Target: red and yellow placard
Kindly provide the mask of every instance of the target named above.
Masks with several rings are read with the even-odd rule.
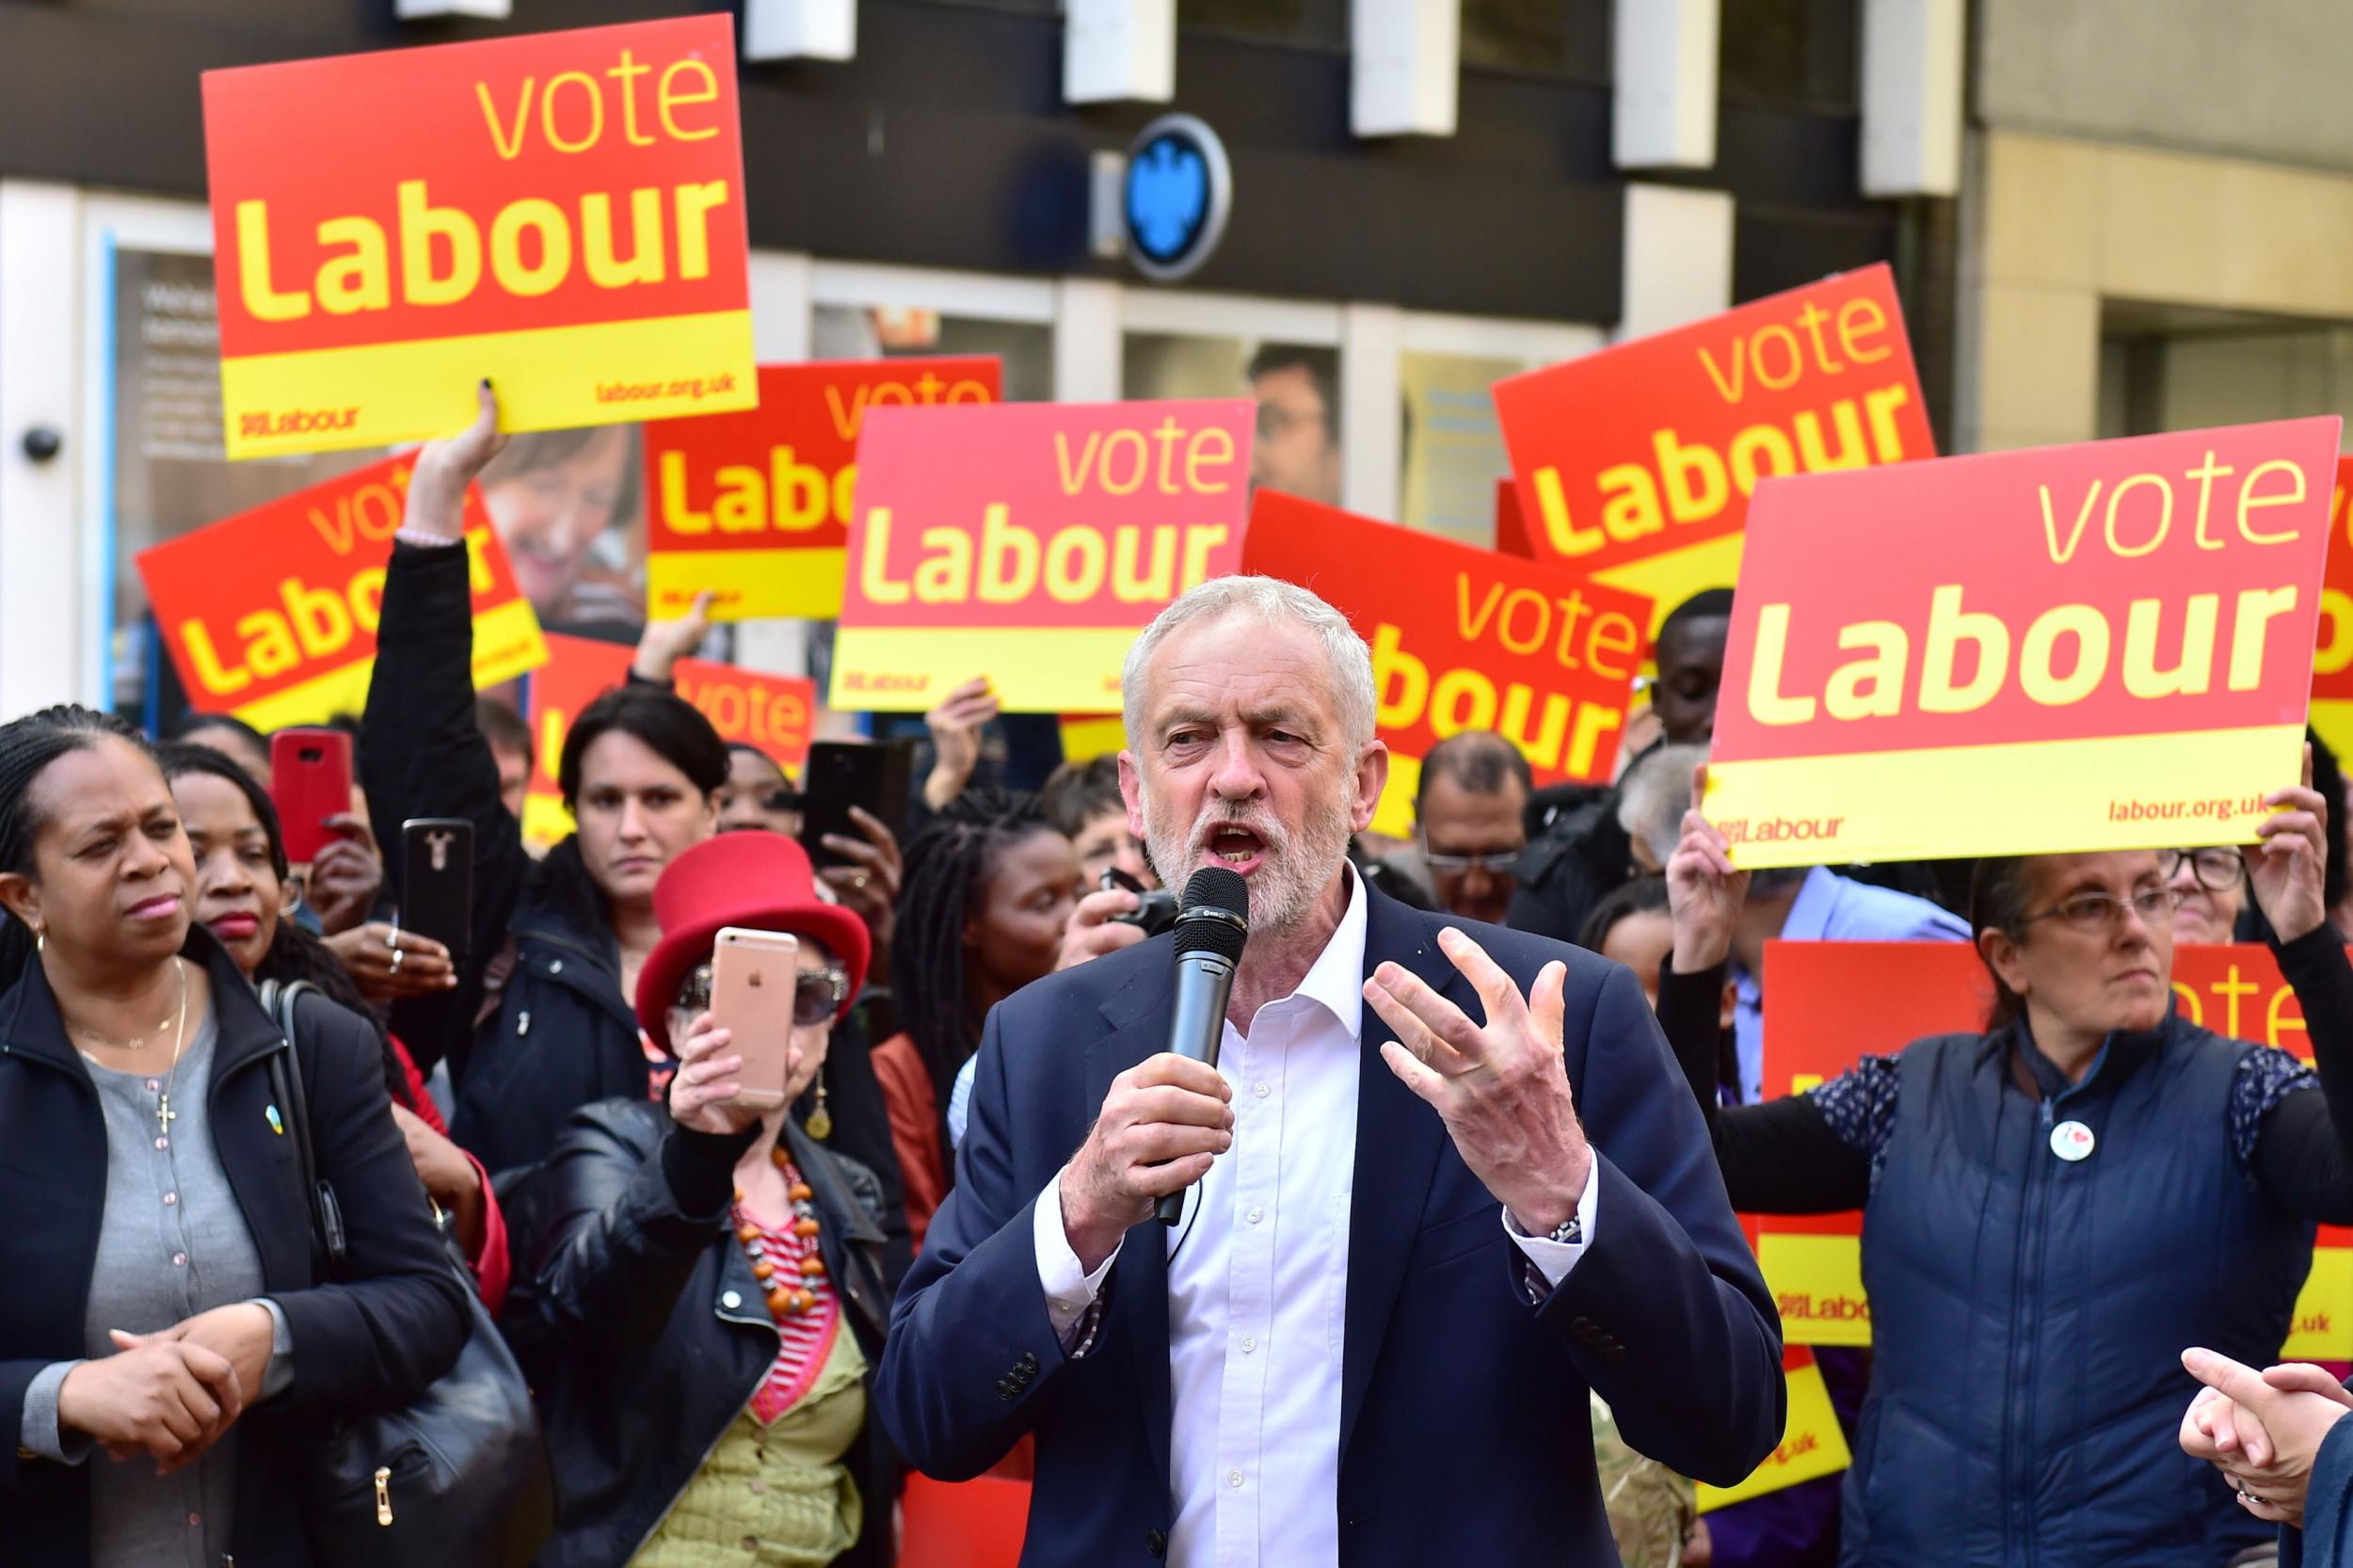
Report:
[[[1376,690],[1376,726],[1393,757],[1388,782],[1371,827],[1379,833],[1410,837],[1420,760],[1439,741],[1465,729],[1498,732],[1527,757],[1538,784],[1609,779],[1641,661],[1650,606],[1641,597],[1580,580],[1575,573],[1389,525],[1273,491],[1259,491],[1252,512],[1240,569],[1307,586],[1343,613],[1370,647]]]
[[[524,824],[525,835],[536,842],[554,842],[571,830],[571,822],[561,799],[558,776],[564,742],[578,712],[598,696],[626,680],[635,651],[631,647],[562,634],[549,634],[547,664],[534,675],[529,691],[529,720],[534,738]],[[750,744],[795,776],[808,756],[816,710],[814,683],[808,679],[761,673],[714,662],[690,658],[679,661],[672,670],[675,690],[706,716],[724,742]]]
[[[1246,398],[1084,405],[1023,404],[869,409],[857,452],[856,514],[849,537],[850,568],[832,666],[831,706],[840,710],[924,711],[964,680],[986,675],[1008,712],[1097,712],[1118,706],[1121,664],[1135,633],[1187,587],[1235,569],[1247,509],[1255,404]]]
[[[1496,549],[1498,553],[1523,559],[1538,559],[1538,553],[1519,507],[1516,487],[1509,478],[1496,481]]]
[[[202,79],[207,159],[215,230],[226,440],[230,457],[383,445],[455,432],[473,419],[477,381],[493,380],[506,430],[543,430],[753,407],[756,396],[747,287],[747,248],[732,19],[726,13],[205,72]]]
[[[144,551],[135,559],[163,637],[192,706],[202,712],[232,712],[265,731],[362,710],[373,667],[384,577],[414,460],[406,455],[374,464]],[[476,488],[468,488],[462,520],[472,569],[474,682],[479,688],[514,678],[543,663],[548,655],[536,615],[520,590]]]
[[[2261,796],[2297,776],[2340,421],[2325,418],[1964,457],[1769,482],[1753,505],[1708,770],[1707,810],[1748,867],[2249,841],[2265,813]]]
[[[1764,1076],[1768,1098],[1803,1091],[1852,1066],[1860,1055],[1895,1053],[1915,1038],[1982,1029],[1993,995],[1985,968],[1973,948],[1958,943],[1773,942],[1767,943]],[[1869,1317],[1860,1261],[1860,1215],[1756,1216],[1758,1256],[1790,1343],[1868,1345]],[[2171,983],[2184,1018],[2225,1036],[2287,1050],[2310,1061],[2300,1008],[2266,947],[2185,945],[2175,948]],[[2353,1229],[2323,1225],[2282,1356],[2294,1360],[2341,1360],[2353,1352]]]
[[[1880,264],[1759,300],[1705,321],[1498,382],[1493,394],[1516,484],[1519,507],[1537,555],[1652,598],[1659,618],[1700,589],[1732,585],[1739,574],[1744,517],[1759,480],[1771,475],[1861,467],[1934,456],[1934,445],[1889,267]]]
[[[712,619],[790,616],[832,619],[840,614],[858,433],[870,408],[993,403],[1000,399],[1000,363],[994,356],[765,365],[758,370],[759,408],[746,412],[649,422],[645,426],[645,474],[650,493],[648,520],[649,619],[684,616],[697,593],[712,592]]]
[[[2353,456],[2340,459],[2330,503],[2328,549],[2312,686],[2310,725],[2341,759],[2353,760]]]
[[[1743,1481],[1725,1489],[1700,1483],[1696,1484],[1696,1511],[1704,1513],[1846,1469],[1850,1464],[1850,1452],[1819,1368],[1810,1351],[1795,1343],[1785,1346],[1785,1375],[1787,1392],[1787,1411],[1784,1434],[1771,1454]]]

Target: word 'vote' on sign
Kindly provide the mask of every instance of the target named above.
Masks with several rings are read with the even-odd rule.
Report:
[[[580,711],[603,692],[626,681],[634,650],[625,646],[553,632],[547,636],[549,662],[533,676],[528,692],[528,719],[533,735],[532,766],[524,817],[524,835],[535,842],[552,843],[570,831],[572,823],[561,798],[559,773],[564,744]],[[808,759],[815,716],[815,687],[810,680],[752,671],[714,662],[690,658],[678,661],[672,672],[676,692],[705,715],[725,743],[750,744],[796,776]]]
[[[504,429],[542,430],[752,407],[755,399],[733,25],[726,13],[204,72],[202,83],[207,161],[216,236],[227,454],[232,457],[380,445],[456,432],[472,420],[479,379],[496,385]]]
[[[1993,995],[1983,962],[1966,943],[1771,942],[1766,946],[1764,1068],[1767,1097],[1802,1092],[1852,1067],[1862,1055],[1897,1053],[1913,1039],[1982,1029]],[[1863,1345],[1870,1341],[1870,1319],[1860,1262],[1861,1216],[1756,1216],[1758,1257],[1791,1343]],[[2186,1021],[2231,1038],[2311,1059],[2300,1007],[2267,948],[2260,945],[2183,945],[2174,948],[2172,984],[2177,1008]],[[2353,1229],[2324,1224],[2281,1355],[2288,1360],[2353,1359]]]
[[[1497,382],[1493,394],[1534,553],[1651,598],[1660,618],[1696,591],[1733,584],[1739,573],[1743,522],[1759,481],[1774,475],[1858,468],[1933,456],[1934,447],[1889,267],[1880,264],[1762,299],[1702,322]]]
[[[1998,454],[1771,481],[1758,491],[1729,640],[1708,780],[1708,809],[1743,866],[2232,843],[2251,840],[2266,792],[2297,776],[2340,421],[2325,418]]]
[[[840,616],[860,430],[870,408],[993,403],[1000,400],[1000,363],[994,356],[820,362],[759,367],[757,410],[647,423],[645,468],[654,498],[648,516],[649,619],[681,617],[700,592],[712,592],[712,618],[719,620],[783,616],[832,619]]]
[[[374,663],[384,580],[414,460],[405,455],[373,464],[144,551],[135,559],[164,640],[192,706],[201,712],[233,713],[265,731],[358,712],[363,707]],[[470,559],[473,632],[472,672],[477,688],[510,680],[544,663],[547,648],[531,604],[521,594],[475,487],[468,487],[461,520]]]
[[[1344,614],[1370,647],[1377,696],[1376,728],[1393,756],[1389,779],[1372,824],[1377,832],[1410,837],[1420,760],[1441,740],[1467,729],[1499,733],[1526,756],[1538,784],[1609,778],[1641,658],[1650,607],[1641,597],[1593,584],[1556,568],[1473,548],[1264,489],[1257,493],[1240,568],[1310,588]]]
[[[1007,712],[1090,712],[1118,707],[1121,663],[1134,633],[1188,587],[1235,569],[1247,506],[1255,405],[1246,398],[1086,405],[1023,404],[870,408],[857,450],[858,484],[849,542],[850,570],[834,655],[831,702],[835,708],[921,712],[968,679],[987,675]]]

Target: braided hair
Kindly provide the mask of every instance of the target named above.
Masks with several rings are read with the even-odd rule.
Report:
[[[935,817],[907,845],[893,936],[892,969],[899,1016],[933,1082],[943,1126],[942,1148],[954,1146],[945,1134],[945,1112],[957,1071],[977,1049],[984,1019],[975,1007],[964,933],[999,856],[1016,842],[1053,828],[1033,794],[983,788],[966,790]]]
[[[150,753],[143,736],[117,716],[72,704],[51,707],[0,726],[0,872],[30,876],[35,871],[34,846],[44,821],[31,801],[34,783],[52,763],[72,753],[91,748],[102,739],[117,739]],[[13,986],[35,956],[38,943],[25,922],[11,915],[0,920],[0,991]]]
[[[255,968],[254,982],[276,981],[282,985],[306,982],[328,999],[369,1023],[377,1035],[388,1086],[394,1102],[413,1111],[407,1079],[381,1022],[341,961],[323,940],[287,917],[277,920],[271,944]],[[239,789],[264,834],[273,871],[281,888],[292,871],[283,842],[280,820],[269,794],[241,767],[222,752],[200,744],[177,742],[157,748],[156,757],[168,782],[199,774],[224,781]]]

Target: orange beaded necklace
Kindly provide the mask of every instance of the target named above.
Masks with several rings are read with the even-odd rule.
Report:
[[[827,1272],[815,1243],[823,1226],[814,1208],[814,1192],[797,1171],[781,1142],[772,1149],[771,1161],[789,1179],[788,1194],[796,1215],[791,1232],[805,1250],[796,1261],[780,1248],[771,1256],[768,1234],[744,1211],[744,1194],[739,1188],[735,1193],[736,1236],[751,1259],[752,1272],[760,1283],[771,1315],[779,1321],[812,1311],[819,1304],[811,1283],[823,1279]]]

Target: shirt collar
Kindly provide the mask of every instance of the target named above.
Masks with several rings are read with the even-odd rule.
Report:
[[[1819,940],[1826,936],[1832,913],[1839,893],[1839,878],[1825,867],[1817,866],[1810,870],[1789,909],[1780,935],[1784,940]]]
[[[1297,999],[1318,1003],[1333,1016],[1353,1038],[1361,1038],[1368,893],[1353,864],[1344,862],[1348,884],[1348,903],[1341,919],[1312,966],[1291,996],[1267,1004],[1271,1007]]]

